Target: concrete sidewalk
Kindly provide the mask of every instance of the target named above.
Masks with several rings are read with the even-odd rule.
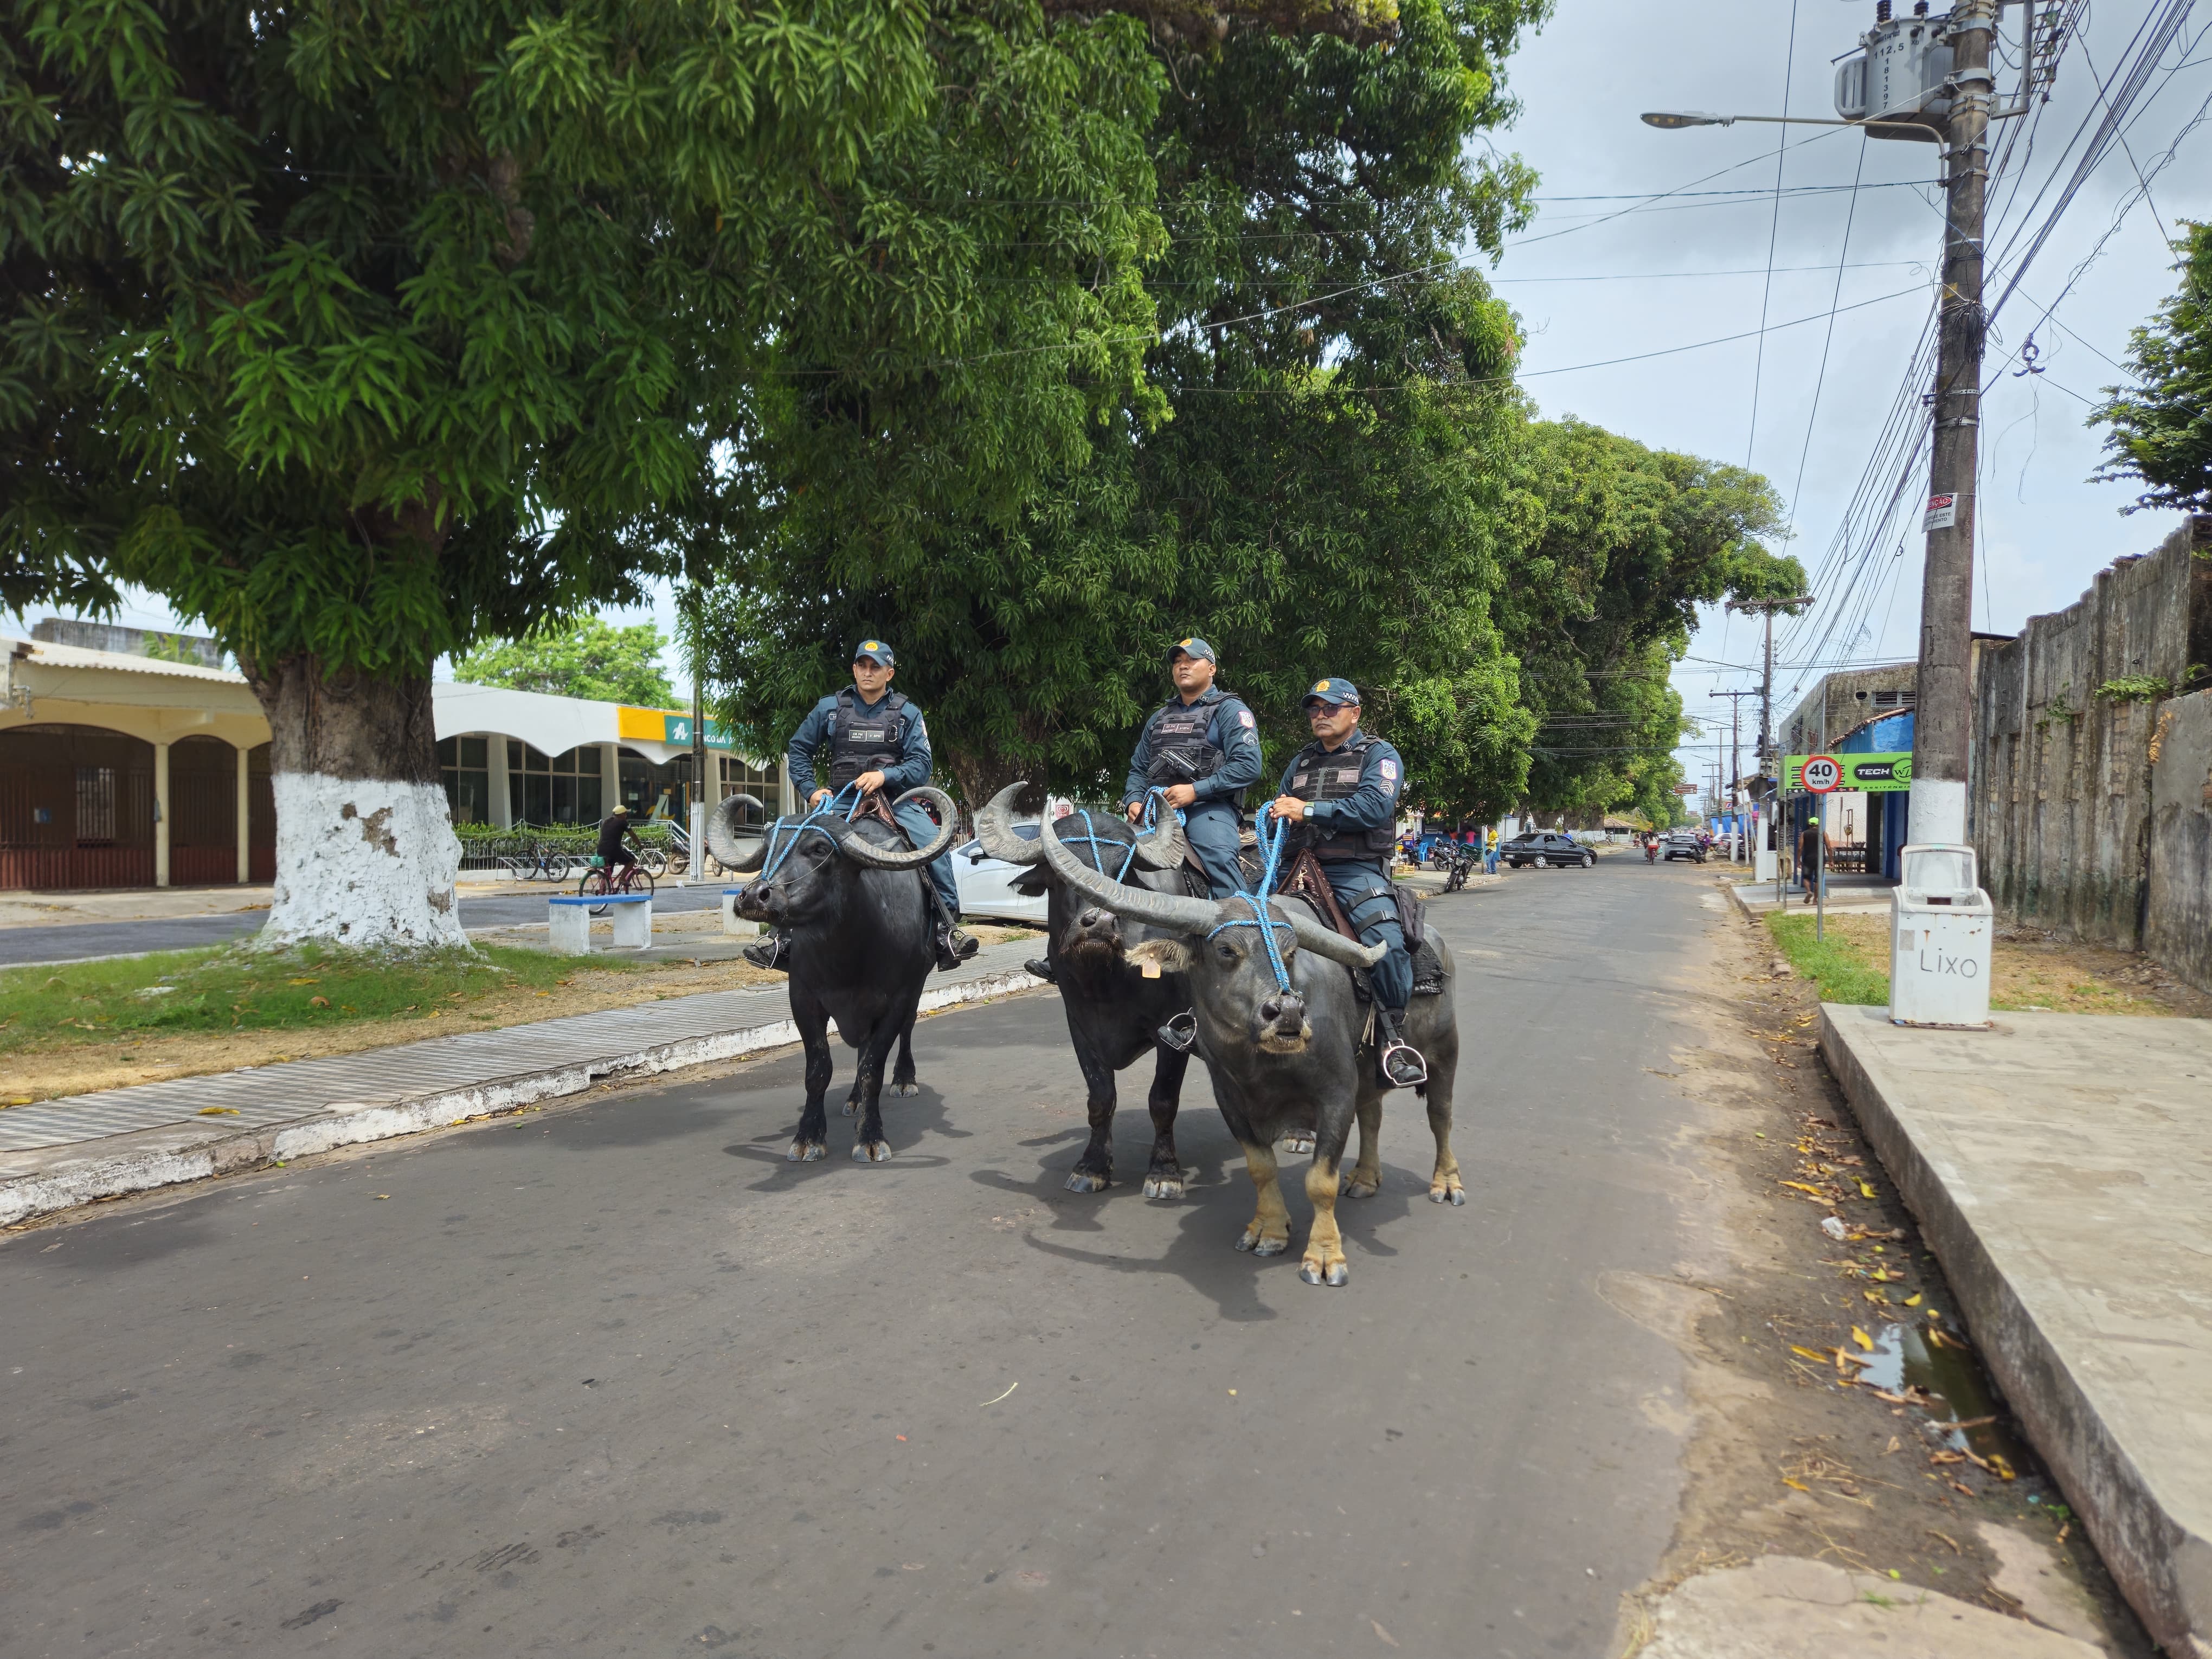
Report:
[[[783,982],[740,991],[714,993],[337,1055],[74,1096],[0,1112],[0,1227],[104,1199],[467,1121],[580,1091],[610,1078],[659,1073],[733,1058],[798,1042]],[[1021,965],[1037,946],[1032,939],[989,946],[953,975],[933,975],[920,1004],[923,1012],[1040,985]],[[839,1068],[849,1085],[849,1059]]]
[[[2153,1637],[2173,1655],[2212,1659],[2212,1020],[2004,1012],[1991,1032],[1914,1030],[1892,1025],[1882,1008],[1825,1004],[1820,1047],[1863,1127],[1943,1265],[1987,1366]]]

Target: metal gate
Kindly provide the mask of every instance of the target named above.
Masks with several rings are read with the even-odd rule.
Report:
[[[153,749],[149,743],[100,728],[57,724],[34,724],[0,732],[0,889],[59,889],[151,885],[155,874]]]

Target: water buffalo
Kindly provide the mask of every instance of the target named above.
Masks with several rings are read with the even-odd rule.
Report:
[[[767,868],[764,878],[748,884],[738,903],[738,915],[788,931],[789,1005],[805,1048],[806,1099],[788,1158],[809,1162],[824,1156],[827,1131],[824,1097],[834,1069],[825,1027],[831,1018],[860,1058],[847,1109],[862,1115],[853,1158],[863,1163],[890,1158],[878,1106],[884,1063],[895,1040],[901,1045],[893,1091],[915,1091],[910,1035],[921,989],[935,963],[933,919],[923,868],[951,842],[957,823],[952,802],[940,791],[921,787],[899,798],[933,802],[942,827],[929,846],[910,850],[894,828],[872,817],[848,823],[841,813],[778,820],[763,833],[744,827],[767,814],[754,797],[735,794],[720,804],[708,823],[708,848],[726,868],[742,874]]]
[[[1182,975],[1153,969],[1151,978],[1124,946],[1155,936],[1143,926],[1126,926],[1113,911],[1070,890],[1043,864],[1044,847],[1013,831],[1012,802],[1025,786],[1018,783],[1002,791],[977,814],[975,830],[983,851],[994,858],[1033,867],[1018,883],[1025,891],[1042,888],[1048,896],[1048,927],[1058,984],[1078,1064],[1086,1083],[1090,1139],[1066,1180],[1071,1192],[1097,1192],[1111,1185],[1112,1124],[1116,1105],[1115,1073],[1150,1051],[1157,1060],[1147,1103],[1156,1135],[1142,1191],[1146,1198],[1173,1199],[1182,1196],[1184,1179],[1172,1135],[1188,1054],[1158,1043],[1155,1033],[1170,1018],[1192,1006]],[[1098,872],[1122,875],[1150,890],[1180,894],[1182,843],[1171,816],[1156,834],[1140,835],[1115,814],[1095,813],[1069,834],[1080,837],[1063,848]]]
[[[1287,1128],[1311,1127],[1316,1143],[1304,1185],[1315,1212],[1300,1275],[1309,1283],[1341,1285],[1349,1277],[1334,1208],[1340,1188],[1351,1197],[1371,1197],[1380,1185],[1379,1139],[1382,1087],[1358,1051],[1369,1017],[1347,969],[1378,961],[1383,947],[1363,947],[1326,927],[1301,900],[1273,899],[1265,904],[1267,946],[1254,906],[1241,900],[1215,902],[1124,884],[1075,858],[1046,822],[1040,836],[1049,866],[1066,885],[1124,918],[1170,936],[1136,945],[1125,953],[1185,975],[1198,1019],[1198,1047],[1208,1066],[1224,1121],[1244,1149],[1257,1194],[1256,1212],[1237,1246],[1267,1256],[1288,1249],[1291,1221],[1280,1191],[1273,1145]],[[1405,1021],[1407,1036],[1429,1060],[1425,1094],[1437,1154],[1429,1196],[1437,1202],[1465,1203],[1464,1190],[1449,1140],[1458,1037],[1448,987],[1453,968],[1444,941],[1436,939],[1448,994],[1417,997]],[[1360,1155],[1348,1178],[1340,1182],[1339,1166],[1355,1118],[1360,1127]]]

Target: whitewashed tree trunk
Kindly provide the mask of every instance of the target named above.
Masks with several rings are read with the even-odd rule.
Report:
[[[438,769],[429,681],[426,676],[384,680],[349,671],[326,675],[315,658],[301,656],[246,670],[272,731],[271,770],[276,821],[276,872],[272,912],[256,943],[273,948],[307,942],[356,948],[411,951],[467,946],[456,908],[454,885],[460,856]]]

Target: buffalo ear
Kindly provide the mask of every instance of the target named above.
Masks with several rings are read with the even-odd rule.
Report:
[[[1140,966],[1150,963],[1164,972],[1179,974],[1188,972],[1193,964],[1194,954],[1187,942],[1182,939],[1157,939],[1145,941],[1127,949],[1124,953],[1127,959]]]

